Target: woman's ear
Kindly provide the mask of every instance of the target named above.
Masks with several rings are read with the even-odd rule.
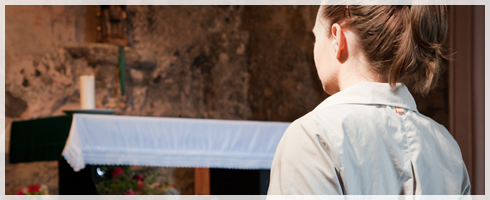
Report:
[[[336,23],[332,25],[332,29],[331,31],[333,39],[334,43],[333,41],[334,46],[333,47],[336,54],[336,58],[340,60],[340,59],[344,57],[345,52],[346,48],[346,43],[345,36],[339,24]]]

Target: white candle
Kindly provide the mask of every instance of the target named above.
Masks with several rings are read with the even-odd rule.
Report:
[[[85,76],[80,76],[80,97],[81,109],[95,109],[95,91],[94,76],[90,75],[83,75]]]

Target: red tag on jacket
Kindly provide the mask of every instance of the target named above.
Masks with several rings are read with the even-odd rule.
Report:
[[[404,113],[405,111],[400,107],[395,107],[396,113]]]

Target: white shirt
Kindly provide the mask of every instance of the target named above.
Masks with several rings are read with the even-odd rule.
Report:
[[[421,194],[455,195],[470,194],[470,183],[466,168],[458,145],[445,127],[418,112],[414,100],[406,86],[400,83],[393,89],[386,83],[361,82],[329,97],[309,113],[293,122],[285,132],[277,147],[271,168],[271,178],[268,195],[293,194],[338,194],[359,195],[374,194],[378,195]]]

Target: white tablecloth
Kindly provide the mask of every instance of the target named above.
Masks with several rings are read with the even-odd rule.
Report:
[[[194,167],[245,169],[269,169],[278,143],[289,123],[278,122],[245,121],[229,120],[197,119],[152,117],[105,115],[75,114],[73,120],[69,136],[62,154],[75,171],[83,169],[86,164],[101,165],[128,165],[178,167]]]

